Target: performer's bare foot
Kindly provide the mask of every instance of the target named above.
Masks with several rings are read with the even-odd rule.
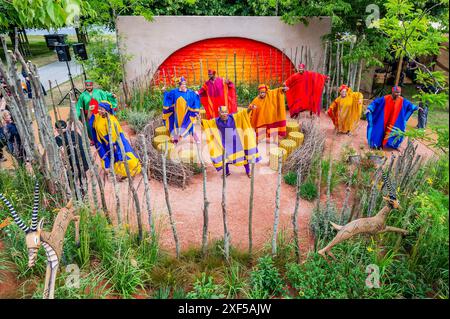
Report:
[[[251,173],[248,173],[246,174],[248,178],[251,178]]]
[[[232,174],[230,172],[226,174],[226,177],[228,177]]]

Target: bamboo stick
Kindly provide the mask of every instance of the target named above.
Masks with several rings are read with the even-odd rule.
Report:
[[[361,78],[362,74],[362,70],[364,62],[362,58],[359,63],[358,75],[357,79],[356,90],[358,93],[360,90]]]
[[[298,214],[300,203],[300,196],[301,174],[301,169],[300,167],[297,171],[297,181],[296,194],[296,198],[294,210],[292,218],[293,229],[294,241],[294,247],[296,256],[296,260],[298,264],[300,261],[300,253],[299,240],[298,235],[299,237],[298,218]]]
[[[228,230],[227,219],[226,195],[226,168],[225,149],[223,149],[222,156],[222,166],[223,164],[222,173],[222,200],[221,204],[222,208],[223,223],[224,229],[224,249],[225,257],[227,261],[229,260],[230,240],[230,235]]]
[[[281,79],[280,83],[283,83],[284,81],[284,62],[285,50],[284,47],[282,51],[281,62]]]
[[[206,189],[207,181],[207,176],[206,169],[198,143],[196,143],[196,147],[198,156],[201,166],[203,181],[203,222],[202,245],[202,253],[204,257],[207,255],[208,241],[207,243],[208,235],[209,214],[208,212],[209,204],[210,204],[207,197],[207,187]]]
[[[280,196],[281,187],[282,165],[282,155],[278,155],[278,172],[277,181],[276,198],[275,202],[274,221],[273,227],[272,248],[272,254],[274,257],[277,253],[277,240],[278,230],[279,218]]]
[[[99,187],[101,201],[102,203],[102,208],[108,220],[111,224],[108,212],[104,190],[104,185],[103,187],[102,181],[100,177],[98,167],[90,151],[88,133],[86,124],[81,124],[82,131],[82,135],[84,143],[85,150],[88,155],[88,161],[90,173],[94,176],[90,179],[92,180],[93,192],[96,192],[96,187]],[[86,123],[84,112],[80,112],[81,116],[82,123]],[[96,193],[94,195],[95,201],[97,201]],[[94,204],[97,206],[99,204]]]
[[[254,178],[255,172],[254,167],[255,169],[255,164],[253,161],[251,164],[251,176],[250,187],[249,208],[249,223],[248,228],[249,244],[248,251],[250,258],[252,255],[253,242],[252,233],[252,224],[253,216],[254,196]]]
[[[139,200],[136,190],[133,185],[133,182],[128,162],[125,158],[123,162],[124,162],[129,186],[135,206],[137,220],[138,228],[138,241],[141,242],[143,235],[141,212]],[[120,133],[116,123],[114,123],[114,125],[115,133],[117,137],[117,141],[119,145],[121,152],[124,156],[126,159],[126,154],[124,146],[121,138],[120,137]]]
[[[257,82],[258,86],[260,84],[259,63],[259,55],[257,51],[256,56],[256,60],[257,76]]]
[[[169,194],[167,181],[166,160],[166,159],[168,152],[168,144],[166,140],[166,144],[165,151],[161,156],[162,160],[163,180],[163,184],[165,196],[166,205],[168,210],[169,218],[174,238],[175,244],[176,254],[176,258],[179,259],[180,255],[180,250],[178,237],[177,233],[176,226],[173,216],[172,210],[171,208]]]
[[[243,52],[242,65],[242,69],[241,84],[245,83],[245,51]]]
[[[144,186],[145,195],[147,211],[148,221],[150,233],[152,235],[154,234],[154,230],[152,214],[151,203],[151,194],[148,175],[147,173],[148,171],[148,159],[147,146],[145,138],[143,134],[140,134],[139,137],[140,143],[143,147],[143,167],[142,172],[143,176]]]
[[[234,84],[237,85],[237,72],[236,57],[236,53],[234,50]]]
[[[296,46],[295,53],[294,64],[294,66],[297,70],[297,60],[298,46]]]
[[[119,228],[122,224],[122,216],[120,200],[120,194],[119,185],[118,185],[115,171],[114,167],[115,159],[114,148],[112,136],[112,128],[111,121],[109,116],[107,116],[108,130],[108,140],[109,148],[110,166],[109,170],[111,181],[113,185],[115,197],[116,205],[116,211],[118,224]]]

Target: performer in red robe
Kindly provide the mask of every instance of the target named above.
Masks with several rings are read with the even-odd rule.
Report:
[[[234,84],[230,81],[216,76],[216,70],[208,70],[209,80],[205,82],[198,92],[200,97],[200,101],[206,111],[206,115],[207,119],[217,118],[219,115],[218,111],[220,106],[228,106],[228,113],[232,114],[237,112],[237,103],[236,90]]]
[[[305,66],[303,63],[299,65],[299,72],[292,75],[286,80],[285,85],[290,89],[286,93],[287,101],[291,117],[296,118],[301,111],[309,110],[311,115],[314,113],[320,116],[320,111],[322,99],[322,94],[325,82],[328,80],[328,76],[315,72],[305,70]]]

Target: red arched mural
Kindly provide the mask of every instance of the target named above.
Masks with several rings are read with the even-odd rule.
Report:
[[[173,78],[181,76],[185,76],[189,86],[200,85],[207,79],[207,70],[212,69],[216,70],[219,76],[227,78],[231,81],[239,83],[265,83],[269,85],[278,85],[287,79],[295,70],[294,66],[290,59],[282,52],[278,49],[270,45],[250,39],[234,37],[227,37],[225,38],[216,38],[204,40],[190,44],[178,50],[169,56],[160,66],[155,75],[156,82],[160,84],[170,85],[174,85]]]

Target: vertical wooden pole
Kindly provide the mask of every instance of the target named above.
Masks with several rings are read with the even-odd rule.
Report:
[[[292,218],[293,229],[294,241],[294,247],[296,256],[296,260],[298,264],[300,261],[300,253],[299,240],[298,235],[299,237],[298,220],[298,214],[300,203],[300,196],[301,174],[301,168],[299,168],[297,172],[297,178],[296,197],[295,206]]]
[[[281,187],[282,165],[282,161],[283,155],[279,155],[278,158],[278,175],[277,180],[276,199],[275,203],[274,220],[273,228],[272,247],[272,254],[274,257],[277,253],[277,240],[278,230],[279,218],[280,196]]]
[[[120,134],[117,123],[113,123],[117,140],[122,154],[123,154],[124,158],[123,162],[125,166],[126,173],[130,190],[131,190],[132,195],[135,206],[138,228],[138,241],[141,242],[143,235],[142,225],[141,212],[139,200],[136,190],[133,185],[133,182],[128,162],[126,159],[126,153]],[[111,169],[114,169],[112,165]],[[113,165],[113,163],[110,164]]]
[[[251,164],[251,178],[250,187],[249,208],[249,221],[248,228],[249,244],[248,251],[250,258],[252,255],[253,242],[252,237],[252,225],[253,215],[254,195],[254,186],[255,164],[253,161]]]
[[[121,216],[122,216],[121,210],[120,199],[120,194],[119,187],[117,182],[116,175],[114,168],[115,158],[113,141],[112,136],[112,128],[110,118],[111,117],[107,116],[108,126],[108,138],[110,161],[110,166],[109,171],[114,190],[115,197],[116,203],[116,211],[118,224],[119,228],[122,224],[122,220]]]
[[[180,255],[180,250],[178,237],[176,227],[175,221],[174,220],[170,202],[168,187],[167,178],[166,163],[166,159],[168,152],[168,144],[166,140],[166,143],[165,152],[161,154],[162,161],[163,179],[163,184],[164,190],[167,209],[168,209],[169,219],[171,226],[174,238],[176,251],[176,258],[179,259]]]
[[[202,173],[203,181],[203,222],[202,245],[202,253],[204,257],[207,255],[208,241],[207,243],[208,235],[209,213],[208,214],[209,202],[207,196],[207,178],[206,167],[203,160],[199,145],[197,142],[196,145],[198,157],[200,161]]]
[[[221,202],[223,219],[224,231],[224,251],[226,260],[229,260],[230,239],[230,235],[228,230],[227,219],[226,197],[226,166],[225,149],[224,147],[222,154],[222,166],[223,164],[222,173],[222,204]]]
[[[236,87],[237,83],[237,70],[236,57],[237,59],[236,55],[236,52],[234,52],[234,83]]]
[[[140,142],[143,147],[143,166],[142,171],[144,184],[144,188],[146,201],[147,212],[148,220],[150,235],[154,235],[154,228],[152,215],[151,202],[151,192],[149,182],[148,173],[148,157],[146,140],[143,134],[140,134],[139,137]]]

